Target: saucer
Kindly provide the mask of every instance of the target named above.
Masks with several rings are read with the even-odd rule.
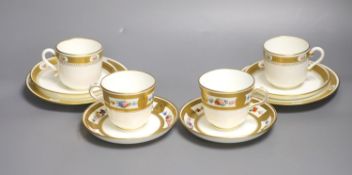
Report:
[[[230,129],[222,129],[218,128],[207,121],[204,115],[203,109],[203,105],[200,98],[196,98],[184,105],[180,113],[180,120],[184,127],[193,134],[203,139],[214,142],[223,143],[236,143],[248,141],[256,138],[262,135],[272,128],[275,123],[277,119],[277,114],[274,108],[270,105],[266,103],[258,106],[253,107],[248,114],[244,123],[237,127]],[[259,100],[254,98],[250,101],[253,103]]]
[[[339,79],[336,73],[328,67],[321,64],[316,65],[311,71],[309,71],[306,79],[304,83],[299,86],[295,88],[289,89],[281,89],[274,86],[269,83],[266,79],[264,75],[264,70],[259,67],[258,63],[256,63],[243,68],[242,70],[254,76],[256,82],[255,87],[262,87],[268,91],[268,95],[269,97],[268,102],[275,105],[290,106],[296,105],[300,105],[312,103],[323,99],[329,96],[337,90],[339,83]],[[260,96],[259,93],[255,95]]]
[[[35,95],[43,100],[59,104],[70,105],[78,105],[91,103],[95,101],[89,94],[88,90],[74,90],[66,87],[59,81],[55,71],[54,71],[47,67],[43,66],[42,61],[33,67],[26,80],[26,84],[29,90]],[[101,76],[101,78],[107,75],[117,71],[124,70],[128,70],[122,64],[112,59],[105,57],[103,63],[103,70]],[[57,59],[54,57],[49,59],[50,63],[57,64]]]
[[[177,120],[177,110],[175,106],[170,102],[162,98],[158,97],[154,97],[153,110],[151,115],[148,121],[145,125],[140,128],[132,130],[128,130],[122,129],[116,126],[112,123],[108,117],[107,112],[103,104],[99,102],[97,102],[89,106],[84,112],[82,120],[83,124],[87,130],[95,136],[105,141],[113,143],[124,144],[132,144],[141,143],[153,140],[160,137],[169,131],[173,127]]]

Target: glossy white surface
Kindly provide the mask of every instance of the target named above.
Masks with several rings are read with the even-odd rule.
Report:
[[[122,139],[131,139],[145,137],[152,135],[155,132],[161,127],[161,122],[159,117],[153,114],[149,114],[149,115],[146,120],[144,124],[136,129],[132,130],[126,130],[118,127],[114,125],[112,121],[108,119],[104,120],[104,123],[102,124],[102,128],[101,128],[104,132],[106,134],[110,137]]]
[[[252,74],[255,79],[256,83],[255,82],[255,87],[261,87],[265,88],[268,92],[272,94],[285,95],[297,95],[311,92],[320,88],[324,84],[324,80],[319,73],[318,73],[314,71],[308,71],[305,80],[302,84],[297,87],[290,89],[286,89],[278,88],[274,86],[266,80],[265,73],[263,69],[260,69]]]
[[[255,118],[249,114],[248,115],[248,111],[247,111],[245,116],[244,116],[243,120],[239,126],[229,129],[223,130],[225,129],[220,129],[216,127],[210,123],[208,121],[204,116],[199,119],[197,124],[199,129],[204,133],[210,136],[220,137],[227,138],[239,138],[247,136],[251,134],[259,127],[257,122]]]
[[[38,74],[37,81],[38,85],[46,89],[56,92],[60,93],[73,94],[88,94],[88,88],[80,90],[77,90],[69,88],[66,86],[59,80],[58,73],[49,68],[43,70]],[[108,71],[103,69],[100,74],[98,79],[101,79],[107,75],[108,75]],[[79,79],[80,74],[74,74],[78,77],[75,78]],[[83,72],[87,72],[90,70],[87,70]]]
[[[232,128],[236,127],[240,125],[244,122],[249,110],[248,105],[245,107],[240,109],[234,110],[221,110],[210,108],[204,105],[203,105],[205,117],[209,122],[219,128],[224,128],[229,129],[227,128]]]
[[[98,62],[85,65],[81,65],[63,64],[59,62],[58,67],[58,76],[62,83],[66,86],[72,89],[85,90],[87,90],[92,84],[97,83],[101,75],[102,67],[102,61],[98,61]]]
[[[122,71],[113,73],[106,77],[102,80],[101,85],[106,89],[113,92],[122,93],[137,93],[147,89],[151,87],[155,84],[155,79],[150,75],[146,73],[138,71],[133,71],[127,70],[129,71]]]
[[[272,61],[265,60],[264,63],[265,77],[269,83],[270,82],[273,85],[280,88],[293,88],[298,86],[304,82],[307,77],[308,67],[308,61],[298,62],[300,63],[286,64],[279,64],[271,62]]]
[[[127,112],[119,111],[107,108],[108,110],[109,119],[110,119],[112,123],[121,128],[126,129],[135,129],[140,127],[144,125],[148,120],[151,114],[152,110],[152,105],[150,105],[150,106],[144,109],[132,112]]]

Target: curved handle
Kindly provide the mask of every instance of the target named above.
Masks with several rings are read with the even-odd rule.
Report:
[[[261,69],[265,68],[264,67],[264,60],[260,60],[258,63],[258,67]]]
[[[47,52],[48,53],[52,53],[50,54],[55,55],[55,50],[50,48],[47,48],[43,50],[42,55],[42,59],[45,64],[46,65],[55,71],[57,71],[57,70],[56,66],[50,63],[46,57]]]
[[[325,55],[325,54],[324,50],[320,47],[314,47],[308,52],[310,53],[308,53],[310,57],[316,52],[318,52],[316,51],[320,52],[320,56],[317,60],[313,62],[308,66],[308,70],[310,70],[316,65],[320,63],[323,59]]]
[[[262,92],[264,94],[264,98],[258,102],[250,104],[250,108],[254,108],[252,107],[257,106],[267,102],[268,98],[268,91],[263,88],[256,88],[252,91],[255,92],[255,91],[259,92]]]
[[[91,85],[89,89],[89,93],[91,96],[92,97],[97,100],[97,101],[102,102],[104,101],[101,95],[95,94],[98,92],[93,90],[98,89],[101,93],[101,88],[99,84],[95,83],[96,84]]]

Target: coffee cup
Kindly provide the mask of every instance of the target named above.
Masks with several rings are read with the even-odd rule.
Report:
[[[101,74],[102,68],[102,60],[103,49],[101,44],[97,41],[85,38],[72,38],[58,43],[55,49],[50,48],[44,49],[42,53],[42,57],[43,63],[41,67],[46,66],[57,72],[59,80],[66,86],[72,89],[83,90],[87,90],[91,84],[96,83],[99,79]],[[58,58],[58,64],[54,65],[48,61],[47,54],[50,54]]]
[[[310,48],[309,43],[303,39],[297,37],[289,36],[279,36],[267,40],[264,44],[264,59],[260,66],[264,67],[264,71],[265,77],[269,83],[276,87],[285,89],[290,88],[294,88],[302,84],[305,80],[307,76],[308,71],[323,60],[325,54],[323,49],[319,47]],[[315,62],[309,60],[315,52],[319,52],[320,56]]]
[[[150,75],[146,73],[138,71],[127,70],[113,73],[103,78],[100,85],[96,84],[91,86],[89,90],[91,96],[104,104],[108,112],[108,116],[112,123],[117,126],[123,129],[136,129],[142,127],[148,120],[151,114],[155,88],[155,79]],[[100,95],[102,91],[102,96]]]
[[[202,75],[199,79],[199,83],[201,91],[201,97],[204,110],[204,114],[206,118],[210,123],[219,128],[226,129],[233,128],[242,124],[245,120],[248,114],[250,109],[254,106],[262,104],[267,101],[267,92],[258,88],[254,88],[255,79],[249,74],[239,70],[231,69],[217,69],[206,73]],[[264,94],[264,98],[257,102],[251,104],[252,94],[257,91]]]

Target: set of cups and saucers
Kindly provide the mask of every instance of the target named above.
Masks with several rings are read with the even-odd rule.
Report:
[[[321,63],[325,55],[324,50],[319,47],[310,47],[308,42],[301,38],[290,36],[279,36],[267,40],[264,44],[264,50],[263,59],[240,70],[223,68],[212,70],[201,75],[198,81],[201,96],[188,102],[178,111],[175,105],[168,100],[155,95],[157,80],[151,75],[141,71],[129,70],[122,64],[115,60],[104,55],[102,45],[97,41],[86,38],[72,38],[58,43],[54,49],[48,48],[42,52],[42,61],[36,64],[29,73],[26,79],[27,88],[36,96],[45,101],[62,105],[79,105],[92,103],[83,113],[82,122],[84,127],[93,135],[107,142],[122,144],[135,144],[149,141],[159,138],[173,128],[178,119],[188,131],[198,137],[212,142],[225,143],[237,143],[251,140],[261,136],[270,130],[277,121],[277,113],[273,105],[290,106],[303,105],[319,101],[333,94],[339,86],[339,78],[333,70]],[[318,51],[318,58],[314,61],[310,60]]]

